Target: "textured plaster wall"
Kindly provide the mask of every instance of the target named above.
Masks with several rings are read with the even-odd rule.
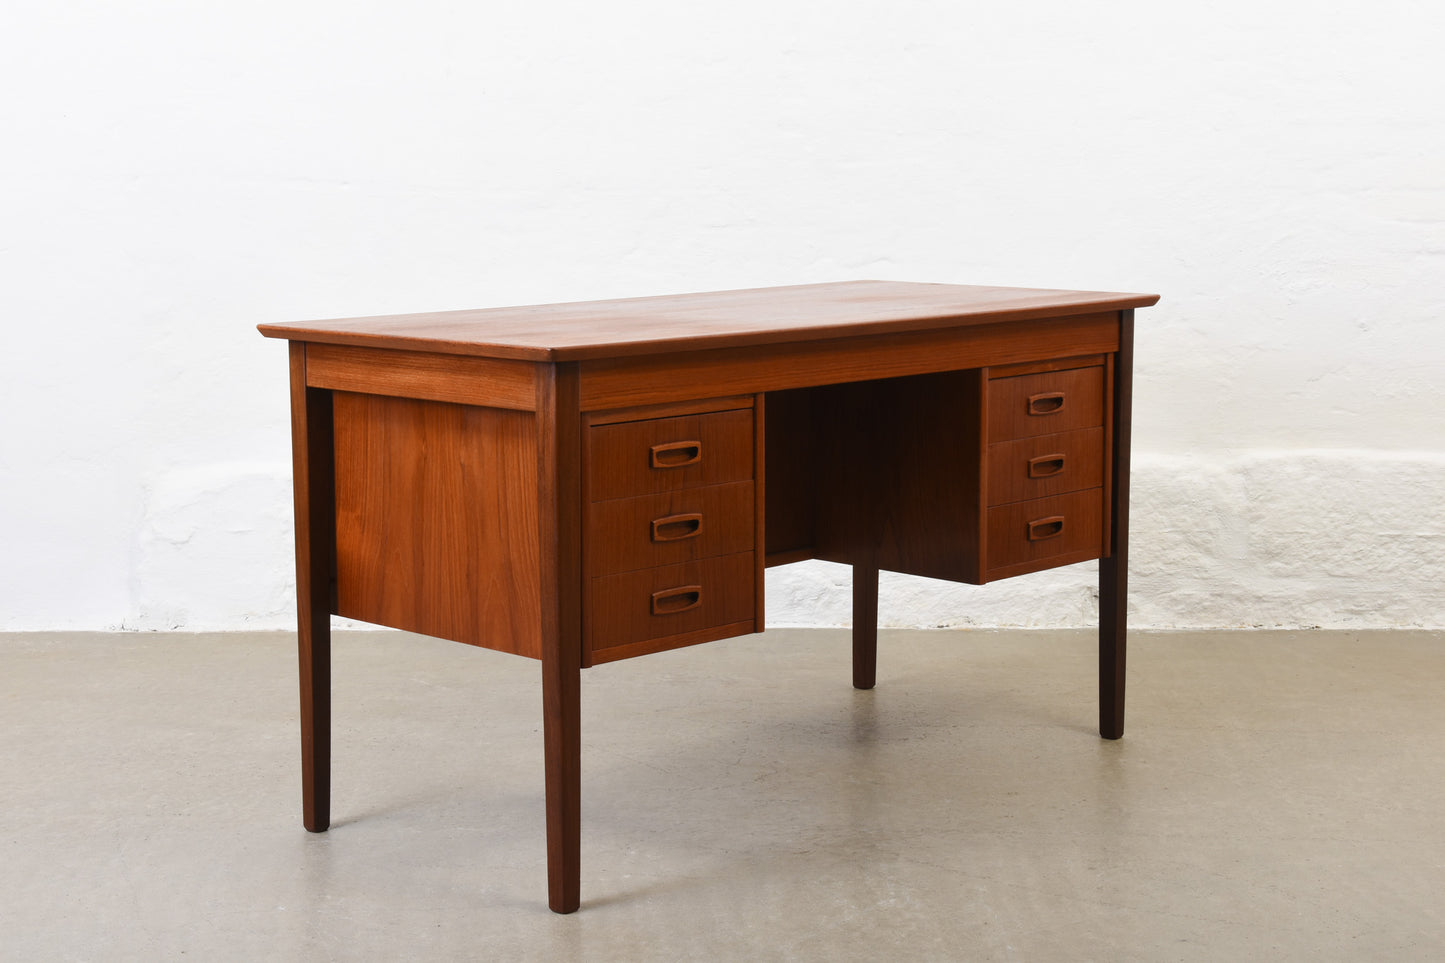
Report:
[[[68,2],[17,0],[0,35],[0,326],[0,629],[257,628],[292,624],[285,349],[256,335],[256,322],[869,277],[1162,292],[1163,303],[1138,315],[1132,606],[1135,626],[1445,626],[1445,163],[1445,73],[1437,65],[1443,6],[1400,2],[1171,4],[674,2],[484,4]],[[1093,617],[1092,565],[978,589],[885,576],[881,618],[891,625],[1070,624]],[[779,625],[846,622],[847,572],[817,563],[769,572],[769,618]]]

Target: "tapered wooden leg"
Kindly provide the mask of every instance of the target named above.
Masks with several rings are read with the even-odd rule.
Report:
[[[1123,735],[1125,702],[1127,571],[1125,560],[1117,553],[1113,558],[1101,560],[1100,567],[1099,691],[1100,705],[1100,735],[1107,739],[1118,739]]]
[[[330,763],[331,752],[330,725],[330,634],[329,617],[314,619],[309,612],[304,611],[299,614],[300,624],[298,651],[300,674],[303,822],[306,829],[312,832],[325,832],[329,827]]]
[[[542,673],[549,906],[556,913],[574,913],[580,906],[580,747],[581,743],[580,676],[582,657],[581,604],[581,446],[577,364],[561,364],[544,368],[538,386],[539,479],[544,510],[539,519],[543,550],[542,579],[543,594]]]
[[[865,690],[873,688],[876,683],[878,588],[878,568],[871,563],[854,563],[853,568],[853,621],[852,636],[853,658],[853,684],[855,688]]]
[[[297,571],[298,644],[302,770],[303,824],[311,832],[324,832],[329,826],[330,764],[330,622],[335,561],[334,466],[331,392],[306,387],[304,342],[291,341],[290,346],[295,532]]]
[[[580,904],[580,669],[574,660],[570,666],[543,659],[543,684],[549,906],[556,913],[573,913]]]
[[[1099,576],[1100,617],[1099,655],[1100,735],[1107,739],[1118,739],[1123,735],[1125,710],[1125,680],[1127,645],[1127,580],[1133,333],[1133,311],[1122,311],[1120,347],[1113,364],[1114,374],[1112,418],[1113,456],[1110,468],[1112,480],[1110,499],[1110,556],[1100,561]]]

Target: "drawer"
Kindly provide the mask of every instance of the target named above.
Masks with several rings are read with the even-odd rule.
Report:
[[[987,567],[990,577],[998,577],[992,570],[1015,566],[1049,567],[1045,564],[1033,564],[1056,558],[1063,564],[1101,556],[1102,545],[1103,490],[1099,488],[994,507],[987,510]]]
[[[994,379],[988,383],[988,440],[990,444],[1021,438],[1104,425],[1104,367],[1093,366]]]
[[[688,563],[595,578],[591,582],[591,647],[593,651],[691,633],[719,626],[752,621],[755,615],[755,586],[754,553],[746,552]]]
[[[1104,478],[1104,429],[1097,427],[1061,433],[1030,437],[989,446],[987,456],[987,497],[989,506],[993,506],[1102,486]]]
[[[597,426],[588,429],[588,499],[597,501],[749,480],[753,477],[754,417],[752,408]]]
[[[589,506],[586,539],[586,571],[592,577],[754,550],[754,485],[750,481],[599,502]]]

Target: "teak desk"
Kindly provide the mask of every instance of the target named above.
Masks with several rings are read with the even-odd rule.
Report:
[[[1154,295],[860,281],[612,301],[263,325],[262,334],[289,340],[297,554],[304,825],[315,833],[329,828],[330,616],[334,614],[540,659],[542,667],[549,905],[562,914],[579,908],[581,668],[763,629],[763,566],[821,557],[854,567],[853,684],[874,685],[879,569],[975,584],[1100,558],[1100,730],[1105,739],[1123,734],[1126,562],[1133,309],[1156,303]]]

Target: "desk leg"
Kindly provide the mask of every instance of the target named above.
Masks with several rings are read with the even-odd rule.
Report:
[[[855,688],[865,690],[873,688],[876,682],[878,602],[878,568],[870,562],[858,562],[853,565],[853,622],[852,635],[853,657],[853,684]]]
[[[576,363],[544,367],[538,382],[539,475],[542,508],[540,515],[543,590],[542,679],[549,906],[556,913],[573,913],[580,907],[580,743],[580,678],[582,654],[581,580],[581,422],[578,404],[578,375]]]
[[[578,664],[564,665],[551,659],[543,658],[543,681],[546,817],[550,908],[557,913],[574,913],[580,905],[580,672]]]
[[[1099,659],[1100,735],[1107,739],[1118,739],[1123,735],[1125,702],[1126,635],[1126,600],[1127,572],[1125,562],[1117,548],[1114,557],[1100,562],[1100,636]]]
[[[331,392],[305,387],[305,344],[295,341],[290,342],[291,373],[291,400],[297,577],[298,643],[302,769],[303,823],[307,830],[320,833],[329,828],[330,756],[330,624],[335,548],[334,471],[332,400]]]
[[[1112,420],[1113,450],[1110,519],[1111,555],[1100,561],[1099,574],[1100,617],[1099,655],[1100,735],[1107,739],[1120,739],[1124,730],[1127,608],[1127,576],[1133,334],[1133,311],[1121,311],[1120,347],[1114,362],[1113,416]]]
[[[330,762],[331,750],[330,725],[330,627],[328,623],[317,626],[316,622],[329,623],[329,615],[324,614],[317,620],[304,611],[299,614],[302,627],[298,639],[301,714],[303,823],[308,831],[319,833],[329,829]]]

